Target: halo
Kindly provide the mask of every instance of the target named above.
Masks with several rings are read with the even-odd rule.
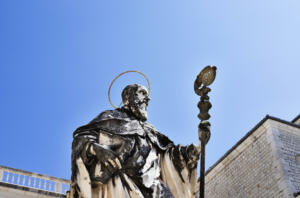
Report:
[[[150,94],[150,83],[148,77],[143,73],[139,71],[135,70],[130,70],[123,72],[118,75],[118,76],[114,78],[109,87],[108,92],[108,97],[109,101],[113,108],[116,108],[114,109],[119,108],[115,106],[112,102],[110,96],[110,91],[113,84],[119,77],[127,73],[133,72],[137,73],[141,75],[147,80],[148,86],[148,94]]]

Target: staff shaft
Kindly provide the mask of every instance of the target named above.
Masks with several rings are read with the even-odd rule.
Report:
[[[205,145],[206,145],[205,141],[202,140],[201,143],[201,148],[200,169],[200,182],[199,189],[200,187],[199,192],[199,198],[204,198],[205,190],[205,186],[204,188],[205,184]]]

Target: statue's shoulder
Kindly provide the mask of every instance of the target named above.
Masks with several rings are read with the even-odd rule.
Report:
[[[97,131],[101,130],[99,131],[110,133],[116,135],[131,135],[138,134],[143,135],[143,129],[140,125],[138,120],[134,119],[127,114],[124,110],[120,109],[117,109],[113,110],[108,110],[104,111],[101,113],[99,115],[86,125],[88,128],[92,128],[97,130]]]
[[[122,117],[126,117],[123,112],[120,112],[122,111],[115,109],[117,110],[106,110],[97,115],[95,118],[85,125],[81,126],[76,129],[74,133],[76,134],[81,132],[83,131],[92,130],[96,129],[96,130],[100,129],[103,122],[105,123],[110,122],[113,120],[118,119]]]
[[[150,129],[151,131],[155,131],[158,132],[158,131],[153,125],[148,122],[144,122],[144,127]]]
[[[123,119],[128,118],[128,116],[125,112],[120,109],[117,109],[113,110],[106,110],[102,112],[89,123],[90,124],[97,122],[104,121],[102,120],[118,119]]]

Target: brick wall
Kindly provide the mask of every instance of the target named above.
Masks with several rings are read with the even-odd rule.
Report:
[[[267,120],[253,132],[241,143],[223,159],[206,174],[206,198],[283,198],[294,197],[292,194],[300,190],[300,162],[297,161],[297,155],[300,154],[300,130],[286,125],[273,120]],[[291,133],[289,129],[295,131]]]
[[[274,138],[277,146],[278,154],[279,154],[281,163],[283,168],[284,174],[287,179],[288,184],[290,189],[293,193],[300,192],[300,133],[292,133],[287,131],[283,129],[273,129]]]

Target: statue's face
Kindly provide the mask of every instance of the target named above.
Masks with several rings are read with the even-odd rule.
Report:
[[[148,117],[147,113],[147,109],[148,103],[150,99],[147,89],[144,86],[138,85],[137,90],[134,92],[133,93],[132,99],[129,103],[129,106],[132,113],[138,118],[143,121],[146,121]]]

